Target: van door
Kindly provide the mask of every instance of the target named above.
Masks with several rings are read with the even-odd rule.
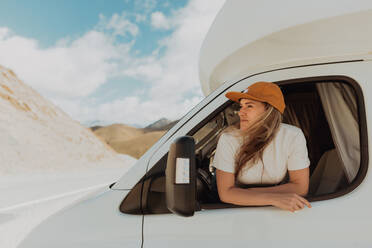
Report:
[[[350,247],[361,246],[366,247],[372,244],[372,236],[369,232],[372,213],[369,209],[371,202],[368,191],[372,183],[368,177],[364,179],[368,162],[367,131],[367,126],[361,122],[361,166],[356,179],[347,188],[335,193],[314,198],[311,209],[306,208],[295,213],[279,209],[271,206],[247,207],[233,207],[223,204],[205,205],[191,217],[181,217],[172,213],[148,214],[144,216],[144,247],[148,248],[157,247],[247,247],[276,247],[280,246],[291,247],[313,247],[317,245],[324,247]],[[372,86],[366,82],[372,78],[368,68],[372,63],[367,62],[345,63],[320,65],[280,70],[249,77],[228,87],[226,91],[242,91],[251,84],[258,81],[284,82],[304,78],[317,78],[336,75],[347,75],[358,83],[363,92],[372,92]],[[177,137],[185,135],[209,114],[214,111],[227,101],[223,92],[218,96],[188,122],[193,124],[186,125],[174,135]],[[156,161],[150,161],[149,170],[162,157],[167,153],[170,143],[168,142],[154,154]],[[366,98],[361,101],[366,101],[364,106],[372,106],[372,98]],[[359,104],[359,108],[364,108],[360,121],[365,121],[365,113],[369,111]]]

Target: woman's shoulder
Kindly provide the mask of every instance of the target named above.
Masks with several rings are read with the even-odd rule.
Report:
[[[281,123],[280,126],[279,132],[282,136],[286,136],[286,137],[290,136],[291,137],[295,137],[300,134],[303,134],[303,132],[299,127],[292,125],[284,123]]]
[[[227,140],[229,142],[239,142],[241,137],[241,136],[238,129],[232,128],[228,128],[230,129],[225,130],[221,133],[220,138],[222,140]]]

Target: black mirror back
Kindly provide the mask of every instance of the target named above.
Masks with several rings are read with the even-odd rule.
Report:
[[[195,151],[195,142],[192,136],[183,136],[178,138],[177,138],[171,146],[169,151],[166,172],[166,204],[168,209],[172,212],[179,215],[187,217],[189,216],[193,216],[196,208],[196,174]]]

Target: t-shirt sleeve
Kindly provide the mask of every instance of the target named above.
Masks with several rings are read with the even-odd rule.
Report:
[[[301,129],[299,131],[294,140],[290,145],[290,151],[287,163],[288,169],[289,170],[296,170],[303,169],[310,166],[310,161],[308,157],[308,153],[305,136],[304,135]]]
[[[233,146],[229,141],[229,137],[226,136],[226,134],[222,134],[219,139],[217,145],[213,161],[213,166],[218,169],[227,172],[234,173],[235,169],[234,166],[235,168],[234,160],[235,150]]]

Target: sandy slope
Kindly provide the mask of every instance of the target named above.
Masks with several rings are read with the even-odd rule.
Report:
[[[50,170],[50,171],[91,167],[120,167],[122,164],[112,149],[103,142],[100,141],[89,129],[82,126],[76,121],[73,120],[56,106],[41,96],[34,90],[19,80],[12,71],[0,66],[0,175],[11,174],[16,174],[22,172],[34,172],[38,170],[43,171]]]

